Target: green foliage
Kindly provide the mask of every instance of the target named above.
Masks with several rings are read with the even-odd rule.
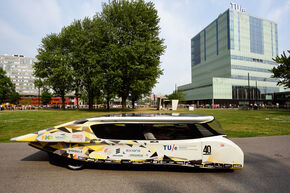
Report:
[[[18,92],[12,92],[12,93],[10,97],[10,103],[15,104],[19,104],[19,102],[21,98]]]
[[[130,93],[132,101],[138,100],[143,94],[148,94],[157,82],[157,78],[163,73],[160,67],[160,57],[163,53],[165,49],[164,40],[159,38],[159,18],[152,2],[147,3],[143,0],[133,1],[122,0],[118,1],[115,0],[103,5],[102,13],[95,15],[92,19],[88,18],[81,20],[76,20],[70,25],[63,28],[59,34],[51,34],[42,39],[42,44],[38,51],[37,59],[40,60],[34,66],[35,76],[41,78],[35,82],[37,86],[52,88],[55,94],[61,96],[64,100],[64,95],[74,90],[77,99],[83,93],[89,104],[89,109],[93,108],[94,100],[101,101],[103,96],[106,100],[107,104],[117,95],[122,97],[123,108],[126,108],[126,101]]]
[[[276,78],[280,79],[279,80],[277,85],[283,85],[288,88],[290,88],[290,55],[290,50],[288,50],[288,58],[285,53],[284,51],[282,55],[281,53],[281,57],[277,56],[276,58],[272,59],[279,64],[277,67],[275,67],[271,70],[274,75],[271,77]]]
[[[133,100],[137,99],[143,94],[147,94],[152,88],[157,81],[157,78],[162,74],[162,70],[160,68],[160,57],[163,53],[165,49],[164,40],[159,38],[159,33],[160,29],[159,24],[159,18],[152,2],[144,2],[143,0],[135,1],[127,1],[123,0],[119,1],[113,0],[108,4],[104,4],[102,12],[100,16],[109,28],[110,29],[109,34],[111,37],[111,56],[113,62],[117,67],[118,85],[117,94],[122,97],[122,106],[125,108],[127,97],[131,94]]]
[[[0,103],[9,102],[13,104],[18,104],[20,98],[19,94],[15,91],[15,86],[12,82],[8,76],[6,76],[6,72],[0,67],[0,99]]]
[[[30,98],[23,98],[21,102],[21,105],[31,105],[32,101],[32,99]]]
[[[90,110],[92,109],[95,97],[101,95],[101,91],[103,87],[103,70],[101,66],[102,56],[102,49],[104,46],[101,20],[96,16],[92,19],[86,18],[83,20],[78,20],[74,21],[71,25],[63,29],[62,32],[68,40],[69,44],[68,50],[70,53],[70,63],[72,71],[73,77],[73,88],[75,92],[77,96],[83,88],[83,90],[85,95],[87,95]]]
[[[185,94],[181,91],[183,90],[175,90],[177,91],[172,91],[174,92],[166,97],[170,100],[179,100],[181,103],[181,101],[185,101]]]
[[[45,105],[49,104],[52,99],[52,94],[46,89],[45,88],[42,92],[41,97],[42,104]]]
[[[38,82],[39,85],[45,85],[53,89],[56,95],[61,96],[62,100],[62,108],[65,109],[65,94],[72,90],[72,79],[73,81],[72,75],[69,58],[69,54],[67,50],[68,45],[65,36],[61,33],[59,34],[51,34],[42,39],[42,43],[40,48],[38,50],[38,55],[35,57],[39,60],[33,65],[34,71],[34,75],[40,79]]]

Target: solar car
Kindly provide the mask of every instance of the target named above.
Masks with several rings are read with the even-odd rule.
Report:
[[[204,168],[212,168],[235,169],[243,168],[244,164],[244,155],[242,150],[223,133],[220,125],[213,116],[194,114],[168,114],[156,113],[152,114],[132,113],[114,114],[74,121],[18,137],[12,138],[11,141],[22,142],[27,142],[31,146],[47,152],[52,160],[62,158],[69,169],[82,169],[87,162],[101,163],[130,164],[142,164],[173,165]]]

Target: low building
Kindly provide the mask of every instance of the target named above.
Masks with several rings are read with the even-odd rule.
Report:
[[[32,66],[37,60],[36,58],[26,57],[22,55],[15,55],[11,56],[7,55],[0,55],[0,67],[2,67],[6,73],[6,74],[11,80],[15,85],[16,91],[22,96],[38,96],[38,88],[35,87],[34,84],[35,77],[33,75],[33,70]]]

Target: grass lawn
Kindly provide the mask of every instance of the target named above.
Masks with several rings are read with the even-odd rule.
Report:
[[[192,111],[184,110],[173,111],[175,112],[186,113],[195,113],[211,115],[215,116],[216,118],[222,125],[226,134],[230,137],[247,137],[262,136],[285,135],[290,135],[290,111],[282,110],[247,110],[225,109],[197,109]],[[113,113],[118,113],[122,111],[115,110],[109,112],[103,111],[92,111],[94,112],[79,110],[68,110],[64,111],[58,110],[41,110],[39,111],[4,111],[0,112],[0,142],[9,142],[10,138],[33,132],[47,128],[70,121]],[[140,112],[144,113],[159,112],[167,112],[172,113],[172,111],[161,111],[146,109],[138,109],[133,111],[130,110],[126,112]]]

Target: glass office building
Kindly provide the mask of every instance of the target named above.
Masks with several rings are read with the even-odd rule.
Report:
[[[32,65],[38,60],[35,58],[25,57],[21,55],[15,55],[11,56],[7,55],[0,55],[0,67],[2,67],[6,73],[6,74],[11,80],[13,84],[14,82],[16,91],[22,96],[37,96],[38,94],[38,89],[34,87],[34,82],[35,78],[33,75],[33,70]]]
[[[199,33],[191,39],[191,72],[192,76],[191,83],[177,88],[184,91],[187,103],[206,104],[242,104],[271,102],[274,92],[285,91],[283,87],[276,86],[278,81],[271,77],[272,73],[268,71],[277,65],[272,59],[278,55],[278,38],[277,25],[275,22],[253,16],[241,11],[232,9],[228,9],[215,20]]]

